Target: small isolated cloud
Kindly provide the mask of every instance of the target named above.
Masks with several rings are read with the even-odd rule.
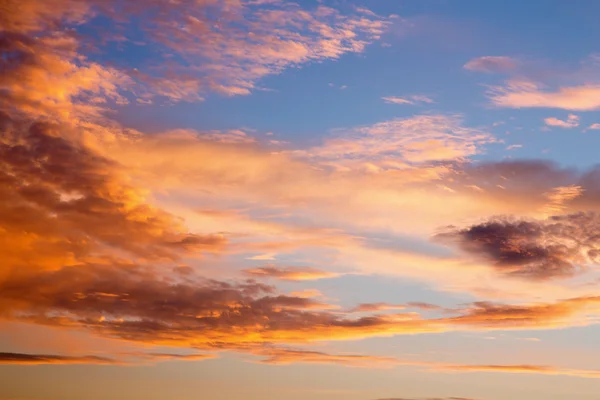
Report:
[[[489,87],[488,95],[493,104],[499,107],[514,108],[554,108],[567,110],[590,111],[600,109],[600,85],[584,85],[559,88],[555,90],[546,90],[540,85],[534,82],[528,81],[509,81],[506,85]]]
[[[580,120],[579,116],[573,114],[569,114],[567,120],[561,120],[554,117],[550,117],[543,120],[547,126],[550,126],[564,128],[573,128],[579,126],[579,120]]]
[[[430,104],[435,102],[430,97],[423,95],[410,95],[412,96],[402,97],[393,96],[381,97],[385,102],[391,104],[404,104],[415,105],[419,103],[426,103]]]
[[[494,72],[505,72],[513,70],[517,67],[517,61],[511,57],[503,56],[485,56],[483,57],[475,58],[466,63],[463,67],[468,70],[474,71],[491,73]]]
[[[439,310],[443,309],[443,308],[437,305],[429,303],[423,302],[409,302],[405,304],[407,305],[406,306],[410,308],[414,308],[424,310],[430,310],[428,311],[435,310]]]
[[[589,130],[600,130],[600,123],[595,123],[591,125],[586,129]]]
[[[392,304],[381,302],[379,303],[364,303],[359,305],[355,308],[350,311],[355,312],[370,312],[390,310],[401,310],[407,308],[403,305],[397,304]]]
[[[252,260],[259,260],[264,261],[271,260],[275,260],[276,256],[276,253],[267,253],[263,254],[259,254],[254,256],[248,257],[245,259]]]
[[[310,267],[278,267],[271,265],[269,265],[264,267],[244,270],[245,273],[256,277],[269,277],[284,280],[297,281],[310,280],[314,280],[337,277],[339,274],[324,271]]]
[[[506,150],[513,150],[518,149],[523,147],[523,145],[519,144],[512,144],[514,145],[510,145],[506,147]]]

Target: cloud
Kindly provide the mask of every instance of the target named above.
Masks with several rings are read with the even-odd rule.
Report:
[[[475,58],[466,63],[463,67],[468,70],[482,72],[494,73],[501,72],[507,72],[513,70],[517,68],[518,64],[517,60],[510,57],[504,56],[485,56],[483,57]]]
[[[569,114],[567,120],[562,120],[552,117],[544,119],[545,124],[548,126],[558,127],[565,128],[573,128],[579,126],[579,117],[573,114]]]
[[[524,374],[532,374],[555,375],[572,376],[584,378],[600,378],[600,370],[588,370],[578,369],[560,368],[551,366],[535,365],[530,365],[524,364],[522,365],[454,365],[440,366],[438,369],[455,372],[498,372]]]
[[[95,356],[82,356],[78,357],[74,356],[48,355],[1,352],[0,353],[0,364],[38,365],[43,364],[115,364],[118,362],[110,358]]]
[[[543,211],[548,214],[557,214],[562,212],[569,207],[566,204],[581,196],[584,192],[583,187],[578,185],[571,185],[567,186],[561,186],[554,188],[546,193],[545,194],[549,202],[544,206]]]
[[[600,123],[595,123],[591,125],[586,129],[589,130],[600,130]]]
[[[359,305],[350,311],[353,312],[372,312],[376,311],[397,310],[401,310],[407,307],[403,305],[397,305],[386,303],[381,302],[379,303],[364,303]]]
[[[297,281],[316,280],[337,277],[339,274],[323,271],[310,267],[279,267],[270,265],[264,267],[249,269],[243,271],[248,275],[256,277],[270,277],[283,280]]]
[[[455,229],[437,236],[439,240],[454,244],[467,253],[480,257],[488,262],[500,273],[524,279],[544,279],[573,276],[588,265],[599,261],[600,245],[598,238],[600,231],[600,220],[595,213],[580,213],[554,216],[544,220],[526,220],[497,218],[462,229]]]
[[[118,70],[89,61],[78,53],[78,44],[75,38],[64,33],[57,33],[36,38],[17,33],[3,32],[0,36],[0,48],[3,53],[11,55],[0,61],[3,73],[0,77],[0,84],[3,94],[0,105],[3,109],[33,117],[42,117],[75,121],[82,118],[99,118],[108,100],[122,104],[128,101],[120,94],[121,89],[132,86],[131,79]]]
[[[180,219],[147,203],[143,192],[129,183],[120,170],[118,165],[79,143],[67,139],[69,126],[40,122],[29,124],[1,115],[5,134],[0,145],[0,178],[2,182],[0,192],[5,200],[0,206],[0,214],[4,228],[0,234],[7,269],[29,267],[52,269],[93,258],[101,248],[107,255],[119,251],[126,251],[146,259],[177,259],[179,252],[196,251],[219,252],[228,240],[220,234],[197,235],[187,232]],[[36,252],[26,252],[26,248],[36,248]]]
[[[578,68],[565,68],[550,64],[544,60],[525,60],[506,57],[484,57],[472,60],[465,64],[465,68],[484,72],[509,74],[509,78],[501,84],[488,85],[487,95],[493,105],[498,107],[515,108],[553,108],[574,111],[593,111],[600,107],[598,96],[600,89],[598,78],[598,58],[596,54],[592,54],[580,62]],[[559,120],[551,119],[551,123]]]
[[[587,312],[595,312],[600,304],[600,298],[596,296],[564,299],[553,303],[539,303],[520,305],[499,304],[487,302],[476,302],[462,311],[461,315],[447,318],[446,323],[459,325],[466,324],[470,326],[485,329],[546,329],[555,327],[581,324],[585,325],[592,321],[584,320],[576,322],[576,317]]]
[[[256,86],[257,81],[268,75],[280,73],[284,69],[321,61],[339,59],[343,54],[362,52],[367,45],[381,36],[390,24],[389,18],[359,12],[346,15],[336,9],[323,6],[304,8],[294,2],[216,1],[200,2],[189,0],[168,3],[155,2],[149,7],[146,1],[132,1],[123,6],[116,0],[103,1],[91,0],[80,1],[56,0],[42,4],[33,0],[3,2],[2,25],[6,31],[17,34],[49,38],[52,32],[66,31],[84,26],[94,34],[85,37],[86,44],[97,51],[104,51],[114,41],[127,50],[143,47],[152,60],[172,60],[168,63],[149,63],[146,57],[131,59],[117,67],[137,84],[135,92],[141,102],[148,102],[152,97],[162,96],[174,101],[200,101],[206,93],[215,92],[231,96],[249,94]],[[120,34],[123,28],[135,30],[142,36],[134,40]],[[123,18],[123,13],[141,16],[135,19]],[[101,29],[97,21],[99,17],[104,17]],[[60,88],[76,87],[64,85]]]
[[[423,310],[439,310],[443,309],[443,308],[437,305],[432,304],[423,302],[410,302],[406,303],[407,307],[420,309]]]
[[[185,354],[163,353],[137,353],[121,354],[119,359],[91,355],[87,356],[53,355],[0,352],[0,364],[35,365],[60,364],[71,364],[128,365],[143,363],[178,360],[183,361],[196,361],[210,359],[216,357],[211,354]]]
[[[331,354],[314,351],[286,349],[274,349],[261,351],[259,354],[264,357],[259,363],[270,364],[284,365],[293,363],[332,364],[356,367],[393,367],[397,360],[391,357],[384,357],[350,354]]]
[[[523,147],[523,145],[519,144],[513,144],[515,145],[510,145],[506,147],[506,150],[513,150],[518,149]]]
[[[489,133],[477,129],[462,127],[460,116],[421,115],[410,118],[391,120],[368,126],[336,131],[334,138],[326,139],[323,145],[309,149],[304,153],[300,151],[293,152],[297,155],[306,155],[319,162],[343,166],[347,165],[367,168],[375,172],[389,168],[407,167],[415,163],[461,159],[479,153],[480,147],[495,140]]]
[[[510,81],[504,86],[492,86],[488,92],[488,95],[492,103],[498,107],[517,108],[555,108],[576,111],[592,111],[600,108],[600,86],[594,85],[583,85],[567,87],[562,87],[555,90],[546,90],[539,84],[529,81]],[[560,123],[560,121],[550,117],[550,123]]]
[[[399,97],[395,96],[381,97],[386,103],[395,104],[407,104],[414,105],[420,103],[435,103],[432,99],[427,96],[421,95],[413,95],[406,97]]]

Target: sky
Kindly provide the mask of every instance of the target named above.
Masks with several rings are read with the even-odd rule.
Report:
[[[0,0],[0,400],[193,400],[600,400],[600,169],[596,160],[600,143],[600,30],[598,1],[355,0]]]

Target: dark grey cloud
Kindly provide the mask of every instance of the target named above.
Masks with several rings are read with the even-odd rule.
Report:
[[[496,270],[503,274],[526,279],[544,279],[573,276],[590,264],[597,264],[600,259],[600,216],[594,212],[582,213],[553,216],[543,220],[529,220],[514,218],[493,218],[482,223],[463,228],[451,228],[435,237],[439,241],[456,246],[465,252],[488,261]]]

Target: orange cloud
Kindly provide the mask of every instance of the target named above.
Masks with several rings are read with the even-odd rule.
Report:
[[[42,116],[47,118],[75,121],[84,117],[98,119],[107,100],[123,103],[128,102],[120,93],[120,89],[130,87],[132,82],[125,74],[109,67],[105,67],[87,60],[77,52],[78,44],[74,37],[61,33],[34,38],[21,34],[8,32],[0,37],[0,49],[11,57],[2,61],[4,71],[0,77],[0,85],[3,91],[0,107],[7,111],[20,113],[34,118]]]
[[[217,92],[227,95],[246,95],[256,88],[256,82],[265,76],[278,73],[287,68],[327,59],[336,59],[345,53],[362,52],[367,45],[381,36],[390,23],[389,19],[373,14],[357,13],[348,15],[329,7],[304,8],[293,2],[269,2],[269,7],[250,1],[202,1],[186,0],[168,3],[153,1],[151,7],[146,0],[130,1],[124,5],[117,1],[31,0],[8,0],[3,2],[0,23],[9,32],[39,36],[87,24],[92,30],[97,29],[92,23],[97,16],[105,16],[109,27],[85,39],[101,50],[107,42],[118,41],[123,46],[147,46],[158,59],[181,59],[181,62],[157,65],[150,69],[143,62],[126,71],[130,79],[143,85],[136,88],[142,102],[146,102],[156,95],[167,97],[172,100],[200,101],[206,92]],[[124,26],[132,26],[144,35],[142,42],[130,40],[117,32]],[[145,16],[137,19],[123,18],[122,13]],[[64,85],[53,88],[65,89],[70,86]],[[253,32],[250,38],[244,32]]]
[[[350,354],[330,354],[322,352],[313,351],[276,348],[274,349],[259,351],[261,356],[266,357],[259,361],[259,363],[284,365],[293,363],[334,364],[355,367],[392,367],[396,362],[395,358]]]
[[[288,237],[252,242],[220,229],[203,228],[203,234],[188,230],[182,219],[150,203],[153,196],[139,182],[151,189],[174,188],[184,192],[182,181],[194,176],[191,191],[226,197],[251,204],[266,200],[266,208],[311,214],[311,221],[342,219],[353,228],[372,224],[372,212],[388,228],[391,211],[410,228],[415,208],[443,204],[442,211],[427,210],[429,224],[441,221],[436,211],[451,219],[473,214],[472,205],[483,203],[482,215],[498,193],[470,182],[488,173],[521,172],[513,190],[503,182],[513,196],[538,191],[539,203],[547,202],[547,181],[570,180],[572,175],[545,165],[517,163],[489,166],[453,165],[478,152],[495,138],[481,130],[464,127],[458,116],[420,116],[351,129],[308,151],[273,153],[260,148],[244,131],[208,132],[200,138],[185,130],[147,137],[112,126],[102,116],[106,102],[126,102],[121,91],[142,83],[149,86],[138,99],[148,101],[157,94],[176,100],[197,100],[206,91],[246,95],[262,77],[290,67],[361,51],[381,34],[388,21],[375,16],[347,16],[327,7],[305,10],[291,3],[278,3],[264,12],[256,12],[255,4],[214,2],[190,9],[188,1],[155,4],[162,13],[143,28],[170,53],[190,52],[184,66],[161,66],[155,75],[102,67],[86,59],[73,36],[46,33],[44,29],[84,23],[96,13],[110,15],[110,1],[99,8],[69,8],[73,3],[54,1],[55,8],[32,9],[28,1],[11,25],[12,32],[0,39],[1,48],[16,57],[2,59],[10,74],[1,82],[8,96],[1,101],[0,178],[0,246],[3,256],[0,278],[0,317],[4,319],[87,331],[132,342],[214,350],[246,351],[257,343],[298,343],[471,329],[525,329],[593,323],[582,317],[584,311],[595,308],[596,299],[583,298],[539,305],[497,305],[480,302],[450,318],[422,318],[418,313],[375,313],[396,306],[378,303],[358,307],[370,313],[359,318],[300,293],[281,296],[274,287],[251,280],[232,282],[199,277],[192,268],[179,266],[184,257],[199,254],[222,254],[236,237],[236,252],[272,252],[306,246],[343,249],[363,246],[363,240],[336,228],[290,228],[282,224],[253,222],[240,218],[236,221],[278,237],[283,231]],[[324,354],[317,351],[272,350],[260,352],[272,363],[333,362],[356,366],[383,360],[369,356]],[[246,271],[249,275],[294,280],[325,278],[338,275],[310,268],[267,267]],[[23,362],[93,362],[88,356],[12,356]],[[431,188],[431,182],[437,180],[446,175],[456,198]],[[198,359],[206,355],[152,355],[156,359]],[[208,8],[222,19],[218,30],[204,13]],[[475,196],[461,193],[461,188],[480,188]],[[128,12],[149,3],[131,1]],[[411,308],[432,309],[430,305],[410,303]],[[581,221],[560,220],[568,228]],[[250,44],[245,31],[257,32]],[[418,228],[427,231],[432,226],[422,223]],[[530,183],[530,176],[547,178]],[[483,255],[496,254],[486,247]],[[527,181],[527,190],[517,187]],[[358,169],[366,173],[347,174]]]
[[[297,281],[314,280],[337,277],[339,274],[323,271],[310,267],[280,267],[269,265],[268,266],[252,269],[248,269],[244,271],[247,275],[258,277],[271,277],[283,280]]]
[[[440,365],[439,367],[435,367],[436,370],[458,372],[497,372],[508,373],[531,374],[555,375],[572,376],[586,378],[600,378],[600,370],[590,370],[578,369],[560,368],[551,366],[533,365],[461,365],[452,364],[448,365]]]

